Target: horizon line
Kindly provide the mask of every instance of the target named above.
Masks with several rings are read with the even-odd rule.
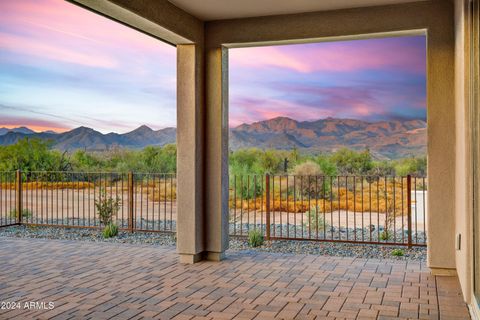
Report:
[[[70,128],[65,130],[61,130],[64,128],[53,127],[49,127],[32,125],[14,125],[2,124],[0,129],[5,129],[12,130],[25,128],[34,132],[35,133],[40,133],[53,132],[56,134],[60,134],[65,133],[81,128],[85,128],[90,129],[96,131],[105,135],[113,133],[120,134],[126,134],[134,131],[140,128],[145,127],[153,131],[157,131],[175,128],[176,130],[176,126],[171,126],[165,127],[158,129],[153,129],[149,126],[144,124],[137,127],[129,131],[122,133],[112,131],[104,133],[93,128],[82,125],[74,128]],[[230,129],[239,127],[245,125],[250,125],[258,123],[270,121],[278,119],[286,119],[301,123],[302,122],[313,122],[332,119],[335,120],[346,120],[359,121],[369,123],[390,122],[399,121],[403,122],[408,121],[420,120],[426,122],[426,119],[422,118],[403,118],[384,120],[366,120],[351,118],[338,118],[329,116],[329,117],[320,118],[312,120],[298,120],[291,117],[285,116],[278,116],[272,118],[250,122],[245,122],[241,124],[233,126],[229,126]]]

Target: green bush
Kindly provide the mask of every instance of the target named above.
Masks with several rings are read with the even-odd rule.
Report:
[[[0,171],[14,171],[19,169],[28,174],[35,171],[116,172],[125,173],[129,171],[155,173],[172,173],[176,172],[177,149],[175,143],[163,146],[148,146],[141,150],[134,150],[123,148],[114,148],[103,151],[92,151],[78,150],[71,152],[61,152],[52,148],[52,142],[34,138],[27,137],[14,144],[6,146],[0,146]],[[289,173],[294,168],[310,161],[316,163],[320,169],[314,171],[326,176],[347,175],[392,175],[403,176],[409,174],[417,176],[425,176],[427,158],[421,156],[394,160],[374,161],[372,155],[369,150],[359,151],[343,148],[334,153],[312,154],[294,148],[290,151],[272,149],[264,150],[257,148],[245,148],[230,152],[229,161],[230,175],[246,175],[285,174],[285,163]],[[51,173],[46,177],[39,177],[37,172],[34,178],[41,178],[47,181],[57,181],[63,178]]]
[[[102,187],[99,198],[95,200],[95,205],[100,222],[105,226],[107,226],[112,223],[114,217],[118,212],[121,205],[121,200],[117,197],[114,199],[108,195],[106,191]]]
[[[28,219],[32,217],[33,215],[33,213],[28,209],[22,209],[22,219]],[[11,209],[9,213],[10,218],[12,219],[16,219],[17,215],[17,210],[15,209]]]
[[[381,240],[385,241],[390,240],[392,239],[392,235],[390,231],[389,230],[385,230],[380,233],[380,240]]]
[[[357,152],[353,150],[347,148],[343,148],[331,155],[331,161],[336,164],[337,169],[341,175],[366,175],[373,169],[374,165],[370,152],[368,149],[362,152]]]
[[[110,238],[118,235],[118,227],[117,225],[113,223],[109,223],[103,230],[103,237],[106,238]]]
[[[257,247],[261,246],[264,242],[264,238],[260,230],[258,229],[253,229],[255,230],[251,230],[248,234],[248,243],[250,247]]]
[[[14,171],[19,169],[26,173],[34,171],[71,171],[71,164],[66,153],[62,153],[56,150],[51,150],[51,143],[37,138],[29,138],[27,137],[20,140],[15,144],[4,146],[0,146],[0,171]]]
[[[392,256],[398,256],[396,257],[404,256],[404,250],[400,249],[393,249],[391,253]]]
[[[395,171],[398,176],[414,175],[415,176],[426,176],[427,162],[426,157],[414,157],[412,158],[407,158],[396,160],[394,163]]]

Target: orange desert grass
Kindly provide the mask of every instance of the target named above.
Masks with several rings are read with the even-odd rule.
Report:
[[[362,198],[361,187],[357,187],[355,191],[344,188],[334,188],[332,202],[328,197],[325,199],[318,199],[303,197],[303,202],[301,196],[297,195],[296,202],[293,195],[288,195],[288,201],[284,190],[276,192],[271,200],[270,207],[271,211],[276,211],[298,213],[302,213],[307,211],[311,208],[317,206],[319,212],[327,212],[339,210],[347,210],[350,212],[383,212],[396,213],[396,215],[407,215],[407,190],[405,182],[403,188],[403,202],[402,199],[402,189],[400,184],[396,183],[394,188],[393,183],[388,182],[386,187],[380,183],[378,187],[376,183],[371,183],[371,194],[368,184],[364,185],[363,197]],[[235,202],[231,195],[229,203],[231,209],[256,210],[266,210],[265,195],[263,193],[263,201],[261,195],[256,199],[244,200],[237,198]]]
[[[79,181],[77,182],[23,182],[22,185],[24,191],[29,190],[35,190],[46,189],[50,190],[63,189],[87,189],[94,188],[94,183],[88,182]],[[4,182],[0,184],[0,189],[9,189],[14,190],[16,187],[16,183]]]

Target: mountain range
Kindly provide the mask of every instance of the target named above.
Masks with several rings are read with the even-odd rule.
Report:
[[[290,149],[295,148],[313,153],[326,152],[333,152],[343,147],[347,147],[356,150],[364,150],[368,148],[377,159],[393,159],[414,156],[424,156],[426,152],[427,139],[426,130],[427,126],[425,120],[397,120],[373,122],[368,122],[360,120],[349,119],[327,118],[314,121],[298,121],[285,117],[278,117],[273,119],[247,124],[243,124],[231,130],[229,145],[232,150],[253,146],[261,148]]]
[[[3,134],[0,132],[0,145],[8,145],[13,144],[26,137],[35,138],[52,141],[53,148],[65,151],[69,151],[78,149],[82,149],[92,151],[102,151],[118,147],[137,149],[149,146],[160,146],[176,142],[176,128],[167,128],[155,131],[144,125],[132,131],[124,134],[113,133],[103,134],[93,129],[82,126],[67,132],[62,133],[46,132],[27,132],[24,130],[13,129]]]
[[[288,150],[294,148],[311,153],[326,152],[333,152],[343,147],[347,147],[355,150],[363,150],[367,147],[377,159],[393,159],[405,157],[425,155],[427,138],[426,133],[426,122],[422,120],[397,120],[372,122],[350,119],[327,118],[314,121],[299,121],[285,117],[279,117],[272,119],[238,126],[230,129],[229,145],[232,150],[249,147],[257,147],[263,149],[271,148]],[[7,145],[12,144],[25,137],[35,137],[52,141],[54,148],[61,150],[69,150],[82,149],[96,151],[119,147],[138,149],[149,145],[160,146],[176,142],[176,128],[161,129],[156,131],[146,126],[142,126],[132,131],[124,134],[113,133],[103,134],[88,127],[80,127],[67,132],[61,133],[44,132],[38,133],[24,127],[12,129],[0,128],[0,145]]]

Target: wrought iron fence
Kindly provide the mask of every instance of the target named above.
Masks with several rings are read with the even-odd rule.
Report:
[[[118,205],[118,212],[112,217],[121,230],[176,232],[176,174],[111,173],[63,172],[30,172],[26,173],[18,171],[11,173],[3,173],[0,177],[2,184],[0,190],[0,201],[2,218],[0,226],[18,224],[94,228],[101,226],[96,203],[102,199],[106,200],[110,199]]]
[[[236,236],[246,236],[252,228],[260,230],[267,239],[282,239],[369,243],[374,244],[396,244],[414,246],[426,246],[426,214],[427,181],[425,177],[414,177],[338,176],[246,175],[248,176],[230,176],[230,234]]]
[[[426,177],[327,176],[248,175],[230,177],[229,218],[230,236],[247,236],[250,230],[259,229],[267,239],[283,239],[370,243],[375,244],[426,245],[427,181]],[[119,203],[118,212],[113,218],[122,230],[141,231],[176,232],[177,211],[176,206],[176,174],[57,172],[18,172],[0,172],[0,227],[16,224],[63,226],[68,227],[97,228],[102,227],[96,204],[102,199],[111,199]]]
[[[13,225],[17,223],[17,214],[16,210],[18,194],[16,184],[16,172],[0,172],[0,226],[8,226]]]

